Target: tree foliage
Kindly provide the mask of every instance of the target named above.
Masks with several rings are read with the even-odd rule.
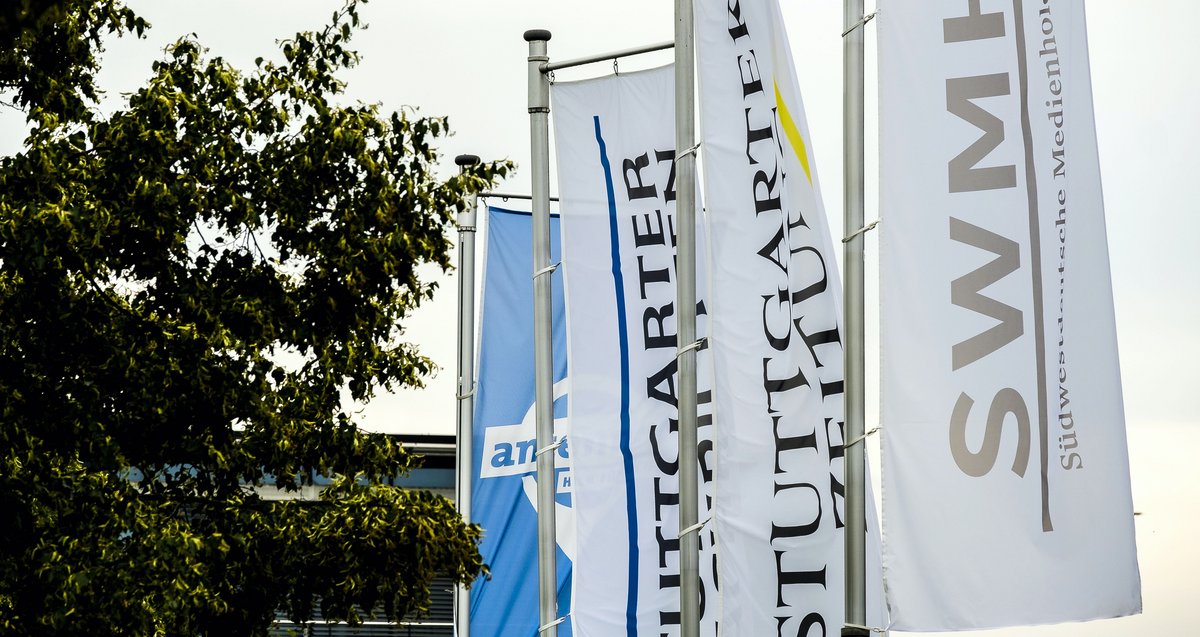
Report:
[[[240,72],[187,37],[168,48],[147,84],[109,115],[100,113],[93,81],[104,36],[143,31],[148,25],[117,0],[12,0],[0,8],[0,89],[27,117],[31,131],[19,153],[0,158],[0,567],[0,635],[263,635],[278,608],[305,621],[318,603],[326,616],[358,622],[361,608],[381,607],[390,619],[427,607],[429,582],[436,573],[467,582],[481,570],[478,527],[466,526],[445,499],[389,485],[415,462],[389,438],[360,432],[345,404],[369,400],[377,389],[419,385],[433,365],[403,338],[403,319],[434,291],[417,273],[422,263],[448,268],[448,228],[465,195],[488,187],[510,167],[507,162],[485,163],[442,181],[434,176],[437,140],[448,133],[445,120],[347,103],[337,72],[357,62],[347,43],[360,21],[355,1],[336,13],[328,27],[281,43],[283,57]],[[314,473],[338,477],[318,502],[263,500],[252,487],[274,476],[289,490],[312,482]]]

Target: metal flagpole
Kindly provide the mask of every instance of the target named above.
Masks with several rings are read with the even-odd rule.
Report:
[[[535,362],[535,418],[536,426],[539,611],[539,635],[557,637],[557,597],[555,515],[555,454],[552,410],[553,402],[552,326],[550,246],[549,189],[549,79],[542,66],[548,61],[547,44],[552,34],[547,30],[535,29],[524,32],[524,39],[529,43],[528,64],[528,107],[531,129],[531,151],[532,199]]]
[[[474,298],[476,214],[477,196],[473,193],[466,202],[466,208],[458,215],[459,241],[458,251],[459,295],[458,329],[458,381],[457,388],[456,503],[461,516],[469,523],[471,519],[471,498],[473,455],[473,400],[475,387],[474,376],[474,331],[475,317]],[[469,637],[469,595],[465,586],[457,586],[455,593],[455,623],[457,637]],[[480,157],[473,155],[459,155],[454,159],[461,172],[480,162]]]
[[[844,242],[845,374],[845,506],[845,564],[846,576],[844,637],[865,637],[870,634],[866,626],[865,562],[865,443],[863,438],[865,427],[865,363],[864,233],[858,233]],[[846,233],[853,233],[864,226],[864,56],[864,0],[844,0],[843,60],[844,136],[844,227]]]
[[[696,339],[696,256],[694,110],[694,25],[692,0],[675,0],[675,46],[676,212],[678,233],[677,250],[678,363],[679,381],[678,407],[679,429],[679,475],[680,583],[681,637],[699,637],[699,553],[698,500],[696,348],[691,346]]]
[[[553,452],[556,448],[553,431],[552,321],[550,276],[556,266],[550,265],[549,234],[549,202],[558,200],[549,196],[549,73],[555,70],[662,50],[674,46],[673,42],[664,42],[554,63],[549,62],[546,46],[552,35],[548,30],[535,29],[524,32],[524,38],[529,43],[528,70],[528,99],[531,128],[531,156],[532,194],[482,193],[485,195],[532,200],[533,233],[535,352],[535,413],[537,456],[538,557],[540,622],[539,636],[557,637],[557,625],[564,620],[557,617],[557,588],[554,496],[556,488]],[[692,410],[692,480],[695,485],[695,378],[692,358],[691,396]],[[694,339],[694,270],[691,275],[691,318],[689,341]],[[692,574],[698,574],[698,552],[693,558]],[[694,208],[694,184],[686,196]],[[695,498],[693,494],[691,520],[696,518]],[[698,589],[694,589],[695,606],[698,606]],[[694,217],[690,231],[694,246]],[[683,237],[684,229],[679,229],[679,238]],[[680,195],[678,205],[683,205]]]

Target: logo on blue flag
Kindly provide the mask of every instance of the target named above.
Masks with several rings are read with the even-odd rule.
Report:
[[[474,418],[472,520],[485,529],[480,549],[485,563],[490,566],[490,577],[476,581],[470,591],[470,625],[473,636],[536,637],[539,624],[537,568],[536,465],[532,259],[532,216],[528,213],[489,207],[482,297],[479,372]],[[569,612],[571,570],[575,552],[566,414],[566,347],[564,301],[561,270],[552,274],[554,425],[556,439],[563,441],[556,452],[556,490],[558,617]],[[559,223],[556,215],[550,219],[551,262],[560,261]],[[559,624],[559,635],[571,636],[569,623]]]

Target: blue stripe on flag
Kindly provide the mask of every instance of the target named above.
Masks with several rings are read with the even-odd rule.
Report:
[[[601,164],[604,170],[609,212],[612,267],[616,297],[618,336],[620,346],[621,386],[621,422],[620,445],[624,464],[628,530],[629,559],[628,564],[628,592],[626,616],[628,636],[633,637],[637,636],[638,560],[636,495],[634,485],[634,470],[630,442],[630,429],[629,358],[624,290],[621,263],[619,234],[612,174],[598,116],[593,117]]]

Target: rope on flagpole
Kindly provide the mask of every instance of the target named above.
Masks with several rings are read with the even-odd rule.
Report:
[[[859,229],[842,239],[842,243],[848,243],[860,235],[870,231],[877,227],[881,220],[877,220]]]
[[[541,276],[554,272],[561,264],[561,262],[559,262],[538,270],[533,273],[532,278],[536,279]]]
[[[555,441],[555,442],[540,449],[535,452],[535,458],[540,456],[546,453],[552,452],[560,448],[563,440],[560,439]]]
[[[568,618],[569,614],[558,618],[553,621],[542,626],[538,630],[539,634],[540,634],[564,622]]]
[[[864,26],[878,15],[878,10],[862,17],[861,19],[840,34],[845,37],[857,29]]]
[[[854,445],[864,441],[868,437],[876,433],[880,430],[880,427],[875,427],[863,434],[844,444],[844,448],[848,448],[854,446]]]
[[[712,518],[710,517],[696,524],[690,526],[684,529],[677,535],[681,538],[687,534],[700,531]]]
[[[675,164],[681,159],[688,155],[693,154],[702,146],[702,142],[697,142],[696,144],[687,149],[682,152],[677,154],[674,160]]]
[[[874,633],[878,633],[883,634],[890,630],[890,625],[887,627],[873,627],[857,624],[846,622],[843,627],[868,631]]]
[[[702,337],[677,351],[676,358],[677,359],[684,354],[689,351],[702,348],[707,342],[707,337]]]

